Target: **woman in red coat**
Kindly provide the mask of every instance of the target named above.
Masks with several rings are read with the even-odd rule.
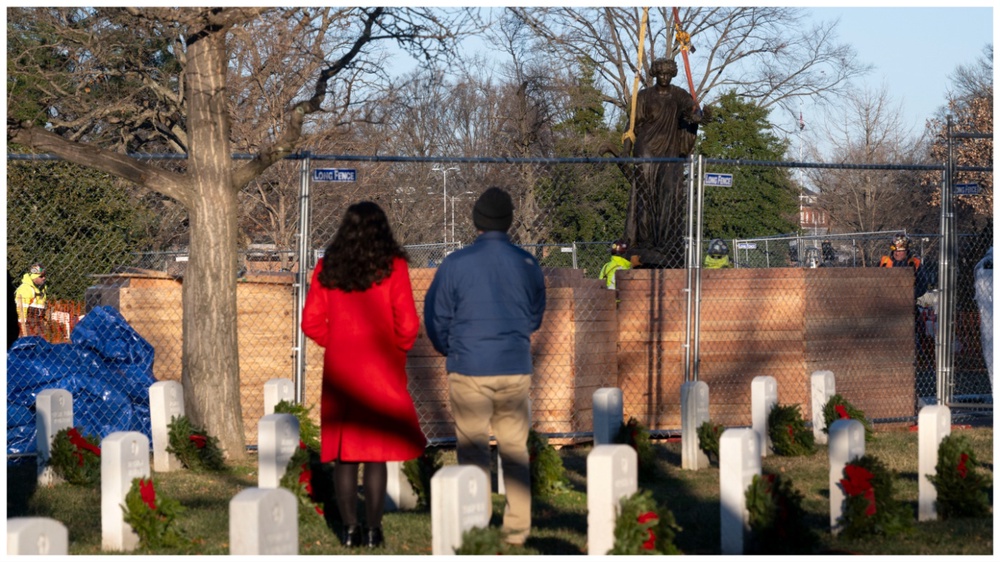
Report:
[[[325,350],[321,404],[321,462],[335,462],[333,476],[337,505],[344,527],[341,538],[345,546],[379,547],[384,541],[381,525],[387,482],[386,461],[404,461],[421,456],[426,444],[407,385],[405,366],[407,351],[413,346],[419,329],[405,253],[394,238],[383,210],[373,202],[362,202],[349,206],[336,234],[316,266],[303,310],[302,331]],[[360,465],[364,463],[363,480],[367,530],[357,524],[357,484]]]

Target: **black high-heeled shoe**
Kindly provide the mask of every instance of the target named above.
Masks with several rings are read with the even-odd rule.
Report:
[[[366,537],[366,546],[369,548],[378,548],[384,545],[384,536],[381,527],[374,527],[367,530]]]
[[[340,539],[344,547],[351,548],[356,548],[362,546],[362,541],[363,529],[358,525],[350,525],[343,528]]]

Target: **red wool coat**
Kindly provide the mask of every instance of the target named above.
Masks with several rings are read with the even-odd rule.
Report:
[[[366,290],[349,292],[323,287],[318,280],[323,261],[317,263],[307,295],[302,317],[302,329],[306,336],[325,348],[321,404],[321,461],[328,462],[339,459],[348,462],[404,461],[418,457],[425,449],[426,439],[420,428],[416,411],[407,387],[405,365],[407,351],[413,346],[419,330],[419,320],[415,307],[406,260],[395,258],[390,276]]]

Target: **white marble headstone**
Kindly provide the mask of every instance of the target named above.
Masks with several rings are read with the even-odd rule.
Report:
[[[631,446],[622,444],[594,446],[587,458],[588,555],[604,555],[614,547],[614,530],[621,499],[630,496],[636,492],[638,487],[638,463],[636,451]]]
[[[826,428],[823,410],[830,397],[836,394],[834,372],[827,370],[819,370],[813,372],[810,377],[811,385],[811,406],[812,428],[815,443],[820,444],[826,444],[828,440],[828,434],[822,430]]]
[[[7,547],[6,551],[8,555],[35,555],[64,556],[68,554],[68,530],[66,526],[57,520],[46,517],[17,517],[7,519]]]
[[[273,378],[264,383],[264,409],[263,414],[267,415],[275,413],[275,407],[280,401],[294,402],[294,386],[293,381],[285,378]]]
[[[761,456],[765,457],[772,449],[772,444],[769,436],[767,420],[771,411],[778,401],[778,393],[776,380],[771,376],[757,376],[752,379],[751,386],[752,412],[752,429],[757,432],[761,443]]]
[[[621,388],[600,388],[594,392],[592,397],[593,419],[594,445],[600,445],[613,444],[623,422],[623,394]]]
[[[461,545],[463,532],[475,527],[484,528],[488,526],[491,516],[489,492],[490,488],[487,473],[478,467],[470,465],[451,465],[439,469],[431,479],[432,554],[436,556],[443,555],[452,555]]]
[[[682,469],[695,470],[708,467],[710,463],[706,454],[700,449],[697,431],[699,427],[706,422],[710,421],[709,410],[709,386],[703,381],[690,381],[681,384],[682,460]]]
[[[839,534],[840,526],[838,522],[844,511],[845,495],[839,483],[844,477],[844,469],[847,463],[859,458],[865,454],[865,433],[863,424],[859,420],[847,419],[840,419],[833,422],[829,429],[829,439],[828,450],[830,467],[829,472],[830,518],[831,534]]]
[[[101,502],[102,546],[103,550],[124,551],[131,551],[138,545],[139,537],[125,521],[122,506],[134,478],[150,478],[150,447],[148,438],[140,432],[113,432],[101,441]]]
[[[924,406],[920,411],[918,418],[918,521],[937,520],[936,500],[937,496],[937,491],[932,482],[928,479],[928,475],[935,476],[940,442],[951,433],[951,414],[949,406],[943,405]]]
[[[746,505],[745,494],[755,475],[761,475],[761,448],[759,434],[752,428],[731,428],[724,431],[720,437],[719,445],[720,479],[720,527],[721,553],[725,555],[743,554],[746,536],[749,531],[749,515]]]
[[[166,380],[153,383],[149,390],[151,429],[153,456],[153,470],[157,472],[167,472],[182,468],[182,463],[176,456],[166,451],[169,444],[169,427],[175,418],[179,418],[185,415],[183,387],[178,381]]]
[[[386,462],[388,479],[387,482],[385,506],[385,511],[411,510],[416,508],[418,501],[418,497],[409,481],[403,471],[403,462],[394,461]]]
[[[73,427],[74,418],[72,393],[64,389],[46,389],[39,392],[36,398],[36,436],[38,479],[39,485],[51,485],[61,480],[48,464],[51,454],[51,447],[54,437],[59,431]]]
[[[270,414],[262,417],[258,423],[258,488],[276,488],[280,486],[280,481],[287,469],[288,464],[294,454],[299,447],[299,425],[298,418],[291,414]]]
[[[247,488],[238,493],[229,503],[229,535],[231,555],[298,555],[298,505],[294,494],[285,488]]]

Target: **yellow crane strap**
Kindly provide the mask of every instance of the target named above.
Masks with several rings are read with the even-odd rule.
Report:
[[[629,127],[628,131],[623,134],[622,140],[623,144],[629,139],[634,145],[636,138],[634,133],[635,121],[635,115],[639,82],[642,69],[642,63],[644,51],[644,42],[648,19],[648,7],[644,8],[639,31],[637,72],[636,72],[632,91],[630,112]]]

